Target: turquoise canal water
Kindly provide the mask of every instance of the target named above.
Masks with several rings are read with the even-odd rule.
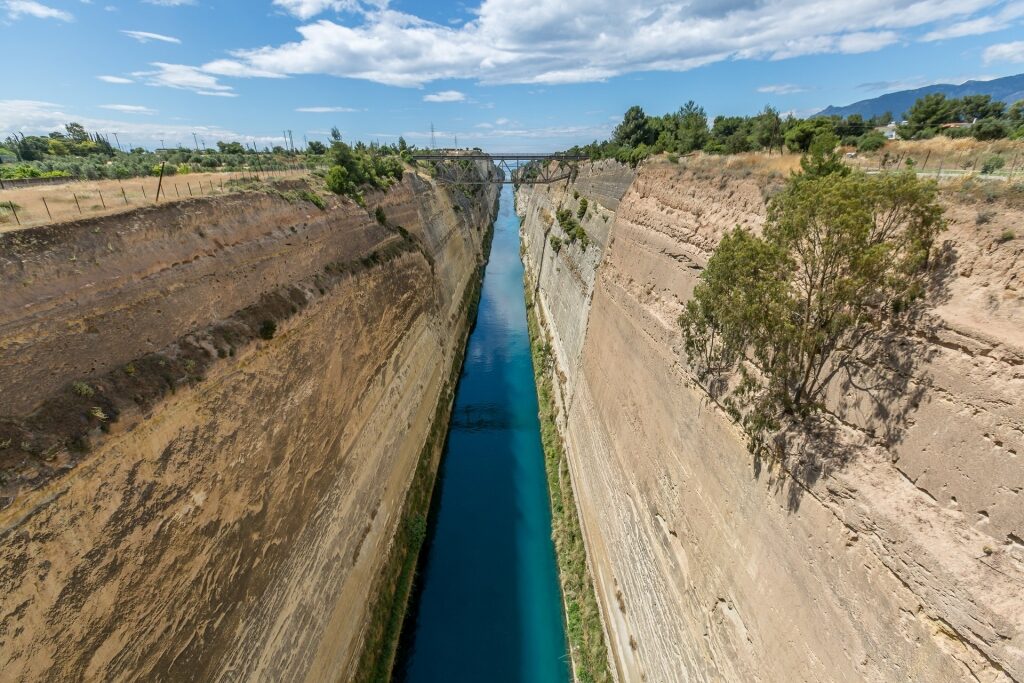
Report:
[[[502,193],[490,259],[486,271],[476,326],[470,337],[434,499],[430,530],[400,648],[395,678],[406,683],[508,682],[565,683],[569,678],[567,652],[538,419],[538,410],[530,353],[519,250],[518,219],[514,212],[512,190],[507,185]]]

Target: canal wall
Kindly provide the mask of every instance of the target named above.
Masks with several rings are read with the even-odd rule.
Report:
[[[785,468],[754,461],[737,426],[702,390],[688,369],[677,319],[718,239],[736,224],[758,230],[765,218],[765,201],[785,179],[745,160],[697,157],[678,164],[652,160],[635,171],[610,161],[583,166],[572,183],[520,188],[516,206],[522,218],[523,255],[549,348],[554,400],[614,671],[621,681],[894,681],[1024,681],[1024,460],[1024,299],[1021,294],[1024,247],[1000,235],[1024,222],[1024,210],[1013,198],[970,186],[946,186],[940,194],[949,223],[944,250],[949,265],[942,297],[914,343],[915,362],[902,379],[904,390],[875,404],[854,399],[843,412],[831,396],[840,443],[804,442],[811,461],[834,463],[827,468]],[[581,223],[589,242],[570,239],[555,219],[559,207],[576,212],[584,198],[589,208]],[[847,457],[839,464],[831,458],[840,447]]]
[[[426,509],[454,386],[479,287],[498,190],[485,186],[468,196],[410,172],[389,191],[367,195],[365,208],[304,182],[278,183],[222,197],[175,202],[108,217],[0,233],[0,502],[0,669],[5,680],[114,680],[154,678],[208,680],[346,680],[380,661],[368,646],[387,650],[388,617],[404,608],[402,547],[419,542],[407,532],[410,508]]]

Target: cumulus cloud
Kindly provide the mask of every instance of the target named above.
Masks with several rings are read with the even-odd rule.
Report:
[[[462,102],[466,100],[465,94],[459,91],[453,90],[448,90],[426,95],[422,98],[425,102],[440,103],[445,103]]]
[[[73,21],[73,15],[66,11],[53,8],[33,0],[0,0],[0,7],[6,10],[7,17],[12,20],[16,20],[24,16],[45,19],[55,19],[67,22]]]
[[[1011,42],[992,45],[985,49],[983,56],[986,63],[999,61],[1015,63],[1020,63],[1024,62],[1024,41]]]
[[[142,43],[151,41],[168,42],[166,43],[180,44],[181,40],[174,37],[161,34],[144,31],[128,30],[121,30],[122,33]]]
[[[637,71],[681,71],[728,59],[782,59],[819,53],[857,53],[877,50],[909,38],[906,31],[927,29],[942,24],[977,20],[979,12],[997,12],[1010,6],[998,0],[864,0],[842,3],[826,0],[690,0],[683,2],[644,0],[484,0],[473,12],[473,19],[459,26],[437,23],[390,7],[385,0],[275,0],[276,6],[307,22],[298,26],[295,41],[233,51],[228,59],[217,60],[215,75],[248,76],[323,74],[367,80],[395,86],[418,87],[443,79],[469,79],[488,84],[511,83],[553,84],[598,81]],[[357,12],[352,20],[312,18],[327,10]]]

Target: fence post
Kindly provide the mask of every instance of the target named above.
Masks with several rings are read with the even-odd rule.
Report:
[[[20,219],[18,215],[14,204],[13,201],[9,201],[8,203],[11,210],[15,218],[17,224],[20,225]]]
[[[144,195],[144,199],[148,200],[148,197],[145,190],[144,184],[142,184],[140,185],[143,195]]]
[[[47,213],[49,221],[50,220],[52,220],[52,215],[48,207],[48,205],[45,199],[45,197],[41,197],[43,203]]]
[[[189,192],[190,197],[194,196],[192,190],[190,183],[190,182],[187,181],[187,185]]]
[[[175,187],[176,195],[179,199],[180,197],[180,192],[176,183],[174,185]]]
[[[164,170],[166,161],[161,161],[161,170],[160,175],[158,180],[158,184],[157,193],[155,199],[155,203],[158,203],[161,190],[162,186],[162,179],[164,175]]]
[[[76,193],[73,193],[74,198],[78,209],[80,214],[82,214],[82,210]]]
[[[98,189],[98,194],[101,201],[101,204],[104,209],[106,209],[105,201],[103,197],[102,192]]]
[[[122,185],[121,189],[125,204],[127,206],[129,203],[127,199],[125,190],[124,189]]]

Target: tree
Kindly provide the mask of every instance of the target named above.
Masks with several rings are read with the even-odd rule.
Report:
[[[340,131],[336,126],[332,126],[330,133],[330,135],[332,142],[342,142],[342,137]]]
[[[898,127],[899,135],[905,139],[932,137],[941,124],[948,123],[955,121],[959,113],[959,100],[948,100],[943,93],[933,93],[917,99],[906,114],[906,123]]]
[[[831,119],[820,117],[797,122],[785,134],[785,145],[791,152],[807,152],[816,137],[823,133],[833,134],[835,128],[834,123]]]
[[[767,104],[759,115],[754,120],[754,142],[758,147],[767,149],[770,154],[773,149],[778,148],[781,153],[784,140],[782,120],[777,110]]]
[[[325,154],[327,151],[327,147],[322,143],[318,141],[310,141],[307,146],[308,152],[312,154],[319,155]]]
[[[792,177],[784,191],[772,198],[762,236],[738,227],[724,237],[708,263],[679,321],[683,329],[685,352],[699,380],[745,428],[753,451],[760,452],[768,436],[786,422],[798,422],[822,410],[827,386],[843,376],[854,381],[861,369],[878,363],[885,352],[881,337],[905,338],[915,318],[925,304],[924,294],[934,240],[944,226],[935,184],[910,172],[873,176],[858,172]]]
[[[655,142],[656,136],[649,120],[641,107],[633,106],[627,110],[622,121],[615,129],[613,135],[613,141],[619,145],[635,148],[642,144],[651,144]]]
[[[827,130],[822,130],[814,138],[807,153],[801,158],[800,163],[804,175],[797,179],[826,176],[832,174],[847,175],[850,171],[850,167],[843,163],[841,155],[837,150],[839,139],[835,134]]]
[[[245,149],[241,143],[236,141],[232,142],[228,142],[218,141],[216,144],[221,154],[245,154]]]
[[[998,101],[993,101],[991,95],[968,95],[959,100],[958,112],[960,120],[971,124],[976,120],[1002,117],[1006,109],[1005,103]]]
[[[65,128],[67,132],[67,137],[73,141],[79,143],[87,141],[90,139],[89,135],[85,128],[79,123],[73,122],[66,124]]]

